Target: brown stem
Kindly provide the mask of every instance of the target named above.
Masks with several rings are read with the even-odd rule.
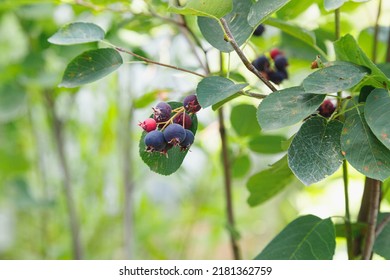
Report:
[[[52,119],[53,132],[56,145],[57,151],[59,158],[60,167],[63,175],[63,186],[65,194],[67,207],[68,208],[69,222],[70,227],[72,236],[72,245],[74,258],[79,260],[83,258],[83,250],[81,245],[79,225],[78,218],[74,201],[74,195],[66,156],[64,138],[63,133],[64,133],[62,121],[58,117],[56,112],[55,107],[54,101],[52,97],[51,92],[46,91],[44,92],[47,103],[47,107],[50,115]]]
[[[227,140],[226,130],[224,122],[224,117],[223,108],[218,109],[219,123],[219,130],[221,139],[222,149],[222,153],[224,176],[224,180],[226,200],[226,207],[228,222],[230,237],[231,245],[233,253],[234,259],[238,260],[241,259],[240,249],[239,248],[235,232],[235,224],[233,208],[232,196],[231,167],[229,157],[228,145]]]
[[[356,237],[354,240],[353,254],[355,258],[361,255],[361,258],[365,260],[371,259],[372,255],[372,250],[375,240],[375,230],[379,208],[380,198],[380,194],[381,182],[377,180],[370,178],[366,177],[363,195],[360,210],[358,216],[358,223],[363,223],[367,225]]]
[[[174,69],[179,71],[186,72],[191,74],[196,75],[203,78],[205,77],[205,75],[192,71],[176,66],[171,65],[162,63],[155,61],[149,59],[134,53],[130,51],[119,47],[115,47],[116,50],[120,52],[126,53],[138,58],[139,59],[151,64],[153,64],[168,68]]]
[[[381,222],[377,227],[376,229],[376,233],[375,234],[377,238],[383,230],[390,222],[390,214],[388,214]]]
[[[378,5],[377,15],[374,28],[373,48],[372,51],[372,60],[375,64],[376,63],[377,57],[377,47],[378,43],[379,27],[379,21],[381,13],[382,0],[379,0]]]
[[[221,17],[220,22],[226,35],[226,39],[231,45],[240,58],[242,62],[243,62],[247,69],[256,75],[272,92],[277,91],[277,89],[254,67],[246,57],[238,45],[234,38],[233,34],[232,34],[228,25],[225,19]]]

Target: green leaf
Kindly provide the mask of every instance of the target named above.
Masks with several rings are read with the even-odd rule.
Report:
[[[122,65],[123,61],[121,56],[116,50],[109,48],[101,49],[87,51],[78,56],[71,61],[68,65],[64,73],[62,81],[59,86],[71,88],[93,82],[104,77],[117,69]]]
[[[283,152],[282,146],[282,142],[286,141],[287,140],[284,136],[276,135],[260,135],[253,138],[249,141],[249,148],[254,152],[264,154],[273,154]]]
[[[347,115],[341,137],[341,146],[346,159],[354,168],[363,174],[371,178],[383,181],[390,176],[390,152],[375,136],[370,129],[365,120],[362,106],[350,110]]]
[[[320,95],[308,93],[301,87],[292,87],[272,93],[263,100],[258,107],[257,118],[261,128],[264,130],[269,130],[276,129],[292,125],[302,120],[317,110],[317,109],[323,101],[326,95]]]
[[[241,90],[247,86],[247,84],[236,84],[232,81],[226,78],[217,76],[210,76],[212,77],[207,77],[201,80],[198,85],[196,90],[199,104],[204,108],[208,107],[221,101],[227,98]]]
[[[276,18],[270,18],[265,21],[265,24],[273,26],[294,37],[304,42],[310,46],[315,46],[316,42],[315,36],[313,32],[309,31],[298,26]]]
[[[323,94],[336,92],[349,89],[359,83],[367,74],[365,69],[351,63],[341,63],[343,64],[338,64],[319,69],[304,79],[303,84],[304,89],[308,92],[315,93]]]
[[[250,169],[251,163],[250,159],[248,155],[238,155],[240,156],[235,157],[233,162],[232,163],[232,177],[235,178],[241,178],[245,176],[248,173]]]
[[[371,71],[371,76],[373,76],[377,82],[376,85],[381,84],[385,84],[390,88],[390,80],[386,76],[367,56],[361,49],[354,38],[349,34],[347,34],[334,43],[335,50],[336,54],[338,60],[347,61],[360,65],[368,67]]]
[[[247,17],[252,4],[251,0],[233,0],[233,10],[229,14],[224,17],[238,45],[240,46],[246,42],[251,35],[253,31],[253,27],[250,26],[247,21]],[[198,25],[203,35],[208,42],[213,46],[219,50],[223,52],[229,52],[233,51],[233,49],[229,42],[224,41],[224,33],[219,23],[215,19],[204,17],[198,17]]]
[[[341,131],[343,126],[342,123],[336,120],[332,120],[328,122],[325,118],[318,116],[311,118],[304,123],[294,138],[288,150],[288,160],[289,166],[295,175],[306,185],[310,185],[321,180],[337,171],[341,164],[343,159],[341,151],[340,141]]]
[[[390,260],[390,223],[387,223],[387,224],[382,231],[377,237],[375,240],[375,243],[373,249],[375,253],[383,257],[388,260]],[[378,218],[378,224],[379,224],[386,218],[390,215],[390,213],[379,213]]]
[[[287,161],[287,156],[285,156],[275,163],[269,168],[253,175],[249,179],[246,185],[250,195],[247,201],[250,206],[253,207],[261,204],[268,200],[276,195],[293,182],[297,181],[295,177],[288,166]]]
[[[330,218],[322,219],[313,215],[308,215],[300,217],[293,221],[266,246],[265,249],[254,259],[261,260],[331,260],[334,254],[336,245],[335,238],[335,232],[333,224]]]
[[[180,167],[188,151],[180,151],[179,147],[174,147],[168,150],[167,156],[161,154],[157,152],[149,153],[151,152],[146,152],[146,147],[144,141],[144,139],[147,133],[143,131],[139,144],[139,152],[142,159],[149,167],[151,171],[155,172],[162,175],[169,175],[177,171]],[[191,117],[192,121],[192,125],[190,129],[195,135],[197,128],[198,123],[196,114],[192,114]],[[183,106],[183,104],[179,102],[168,102],[173,109]]]
[[[230,120],[233,128],[238,135],[241,136],[257,135],[260,131],[260,128],[256,119],[256,107],[252,105],[246,104],[239,104],[232,108],[230,116]]]
[[[184,6],[178,6],[175,0],[169,0],[169,11],[175,13],[186,15],[192,15],[199,16],[212,17],[217,19],[221,18],[227,14],[232,10],[233,6],[232,0],[216,0],[210,1],[188,0]]]
[[[262,22],[275,12],[277,11],[289,2],[291,0],[260,0],[262,1],[258,1],[252,5],[251,9],[248,16],[248,21],[251,26],[256,26]]]
[[[389,94],[387,90],[378,88],[374,90],[368,95],[364,111],[365,118],[371,130],[378,139],[390,150],[390,127],[389,123],[390,117],[390,98]]]
[[[76,23],[71,23],[64,26],[52,36],[48,40],[50,43],[60,45],[70,45],[86,43],[90,42],[94,42],[103,40],[105,36],[104,30],[98,26],[92,23],[82,22],[74,22]]]
[[[329,12],[330,11],[334,10],[341,7],[344,3],[348,1],[349,0],[324,0],[324,6],[325,10]]]

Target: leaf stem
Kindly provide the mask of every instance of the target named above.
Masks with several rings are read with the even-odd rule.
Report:
[[[375,64],[376,63],[377,57],[378,35],[379,37],[379,21],[381,14],[382,0],[380,0],[378,1],[378,5],[377,16],[375,22],[374,30],[372,56],[372,60]]]
[[[230,43],[233,48],[237,54],[248,70],[255,74],[270,90],[274,92],[278,90],[252,65],[240,48],[235,40],[225,19],[221,18],[219,21],[221,26],[222,27],[225,34],[225,40]]]

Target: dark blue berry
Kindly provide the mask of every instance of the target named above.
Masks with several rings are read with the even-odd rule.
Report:
[[[168,103],[164,102],[159,102],[153,109],[154,113],[153,118],[158,122],[164,122],[169,120],[171,115],[172,108],[171,107]]]
[[[159,151],[163,151],[166,147],[167,144],[165,140],[164,136],[162,132],[157,130],[150,131],[152,132],[147,133],[144,139],[144,142],[146,146],[146,151],[150,152]]]
[[[284,56],[280,54],[275,57],[274,62],[276,69],[280,70],[281,71],[285,70],[286,66],[287,68],[288,63],[287,58]]]
[[[191,145],[193,144],[194,140],[194,135],[192,131],[187,129],[185,130],[186,134],[185,138],[180,144],[181,151],[182,150],[188,150]]]
[[[257,59],[252,62],[252,65],[259,71],[267,71],[269,69],[270,65],[270,63],[267,57],[263,55],[263,56],[258,57]]]
[[[276,84],[280,84],[286,77],[286,72],[278,71],[269,71],[268,73],[267,71],[268,79],[271,81]]]
[[[186,135],[185,129],[180,125],[175,123],[169,125],[164,129],[163,133],[165,140],[168,144],[173,144],[174,146],[178,145],[185,139]]]
[[[183,105],[185,109],[188,113],[194,113],[198,112],[201,108],[200,104],[198,103],[197,96],[195,95],[190,95],[186,97],[185,98],[183,101]]]
[[[260,24],[255,30],[253,34],[255,36],[260,36],[264,33],[265,29],[264,25],[262,24]]]

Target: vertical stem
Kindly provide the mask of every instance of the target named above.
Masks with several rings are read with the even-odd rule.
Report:
[[[65,194],[67,207],[68,208],[69,222],[70,227],[72,236],[72,241],[73,253],[74,259],[78,259],[78,260],[83,258],[83,252],[81,244],[78,218],[74,201],[74,196],[73,189],[71,183],[70,173],[68,168],[65,150],[65,146],[63,134],[63,125],[61,121],[58,117],[55,108],[54,100],[52,99],[51,92],[46,91],[44,92],[47,103],[47,107],[52,120],[53,134],[56,145],[57,151],[59,158],[60,167],[63,175],[63,186]]]
[[[340,29],[341,31],[340,16],[340,8],[339,8],[335,10],[335,36],[336,40],[340,38],[341,33]]]
[[[240,249],[239,248],[235,232],[235,222],[234,217],[232,197],[231,166],[230,164],[228,147],[226,131],[224,122],[224,118],[223,107],[218,110],[219,122],[219,130],[221,138],[222,148],[222,154],[224,174],[224,181],[226,201],[226,207],[230,237],[230,240],[233,253],[234,259],[238,260],[241,259]]]
[[[389,27],[388,38],[387,45],[386,58],[386,62],[390,62],[390,29]]]
[[[352,253],[353,247],[353,240],[351,222],[350,212],[349,199],[349,195],[348,186],[349,188],[348,174],[347,163],[345,159],[343,162],[343,180],[344,188],[345,208],[345,227],[346,233],[347,247],[348,257],[349,259],[353,259],[353,251]]]
[[[365,239],[362,255],[362,260],[368,260],[372,258],[373,251],[373,247],[375,242],[376,234],[375,234],[380,202],[381,186],[381,182],[373,179],[366,178],[372,180],[371,184],[371,188],[369,200],[368,216],[366,217],[368,218],[367,222],[368,226]]]
[[[373,48],[372,51],[372,60],[375,64],[376,63],[377,57],[377,47],[378,43],[379,27],[379,21],[381,13],[382,0],[379,0],[378,5],[377,15],[374,28]]]
[[[129,127],[132,121],[134,113],[134,108],[132,105],[129,110],[125,119],[125,134],[122,138],[123,142],[123,165],[124,187],[125,198],[124,199],[124,237],[125,255],[127,259],[132,259],[134,252],[134,218],[133,199],[134,185],[131,159],[132,161],[132,153],[131,149],[132,139],[131,130]]]

